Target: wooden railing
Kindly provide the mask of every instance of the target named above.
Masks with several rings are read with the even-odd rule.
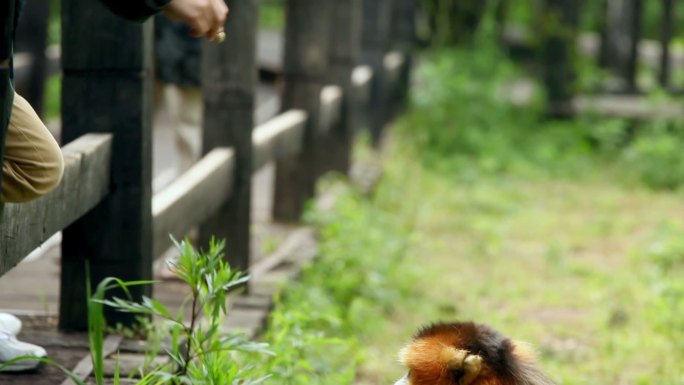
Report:
[[[277,162],[274,216],[277,220],[293,222],[299,220],[304,202],[312,197],[315,180],[327,170],[348,171],[352,137],[367,121],[376,138],[405,95],[410,36],[393,34],[397,23],[404,23],[402,31],[412,31],[412,17],[396,19],[396,12],[416,6],[413,0],[288,0],[283,68],[283,113],[266,123],[254,128],[255,88],[258,68],[256,56],[258,0],[227,0],[232,12],[226,27],[227,41],[220,45],[206,43],[203,48],[204,136],[204,158],[165,189],[154,195],[151,188],[152,24],[136,25],[119,20],[93,0],[62,0],[62,57],[63,79],[62,104],[62,140],[66,166],[63,182],[55,191],[37,201],[19,205],[7,204],[0,218],[0,276],[12,269],[30,252],[58,231],[63,231],[60,306],[60,329],[83,329],[86,324],[86,264],[94,283],[109,275],[128,280],[151,279],[153,259],[170,246],[169,234],[181,239],[192,227],[200,226],[200,243],[214,236],[227,239],[230,263],[240,269],[250,268],[249,246],[251,175],[269,162]],[[111,321],[129,324],[135,321],[129,314],[112,314]],[[132,288],[135,299],[150,293],[148,288]]]
[[[672,0],[662,0],[659,4],[661,14],[657,16],[659,30],[651,32],[651,40],[645,39],[644,26],[646,14],[644,6],[658,3],[641,0],[601,0],[591,4],[572,0],[544,0],[539,8],[534,27],[508,24],[503,37],[509,47],[533,54],[531,58],[542,58],[538,73],[542,75],[548,98],[548,112],[552,115],[568,116],[578,112],[587,112],[630,119],[648,119],[653,118],[684,119],[684,115],[677,103],[662,103],[658,105],[649,102],[644,96],[655,84],[674,96],[682,93],[682,84],[675,84],[674,70],[680,71],[684,62],[684,51],[672,42],[677,31],[676,12],[681,12],[681,6]],[[582,55],[591,59],[600,68],[604,70],[603,82],[597,85],[590,95],[578,95],[576,82],[578,78],[576,55]],[[589,6],[597,6],[597,32],[579,33],[583,18],[589,15]],[[650,85],[640,84],[638,68],[649,68],[656,76],[657,80]]]

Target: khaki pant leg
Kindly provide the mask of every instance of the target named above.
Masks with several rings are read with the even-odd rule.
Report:
[[[58,185],[62,178],[64,162],[60,147],[28,102],[16,93],[7,133],[2,166],[3,178],[0,193],[0,200],[8,202],[24,202],[36,199],[48,193]]]

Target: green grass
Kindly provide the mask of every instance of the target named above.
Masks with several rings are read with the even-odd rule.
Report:
[[[277,1],[268,1],[270,2],[263,1],[260,5],[259,9],[259,13],[260,19],[259,24],[261,28],[274,29],[283,29],[285,24],[285,15],[284,6],[283,2]]]
[[[380,350],[377,360],[367,362],[363,371],[370,383],[388,382],[396,375],[392,357],[401,344],[420,324],[439,319],[471,319],[489,323],[510,336],[526,340],[538,346],[542,356],[542,366],[563,384],[682,383],[684,374],[680,364],[684,358],[681,317],[684,303],[679,274],[684,258],[680,240],[684,231],[684,201],[678,196],[641,189],[628,189],[606,181],[531,180],[524,178],[487,178],[464,184],[448,180],[441,174],[414,172],[411,178],[414,189],[403,186],[403,175],[414,165],[397,162],[388,176],[384,190],[401,191],[405,202],[421,202],[412,246],[404,263],[411,265],[419,277],[413,300],[396,303],[397,312],[376,331],[368,331],[374,338],[367,345]],[[654,253],[662,256],[654,261]]]

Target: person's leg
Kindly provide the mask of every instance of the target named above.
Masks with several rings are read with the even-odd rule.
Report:
[[[7,132],[2,167],[3,178],[0,193],[0,201],[9,202],[24,202],[36,199],[48,193],[58,185],[62,177],[64,165],[61,149],[56,141],[27,101],[16,93]]]

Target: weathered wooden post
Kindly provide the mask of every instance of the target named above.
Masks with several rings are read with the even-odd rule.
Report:
[[[627,91],[633,93],[638,91],[637,81],[639,57],[639,44],[641,39],[642,27],[643,0],[632,0],[632,10],[630,22],[630,28],[629,57],[626,76],[627,80]]]
[[[226,0],[231,12],[225,25],[226,41],[221,44],[206,42],[203,47],[202,82],[205,110],[204,108],[203,152],[207,154],[216,147],[232,147],[235,151],[236,163],[233,181],[225,181],[233,185],[233,193],[224,206],[200,227],[200,240],[202,245],[208,245],[210,238],[215,235],[218,239],[227,239],[226,254],[231,266],[245,271],[249,266],[250,256],[251,194],[252,159],[252,131],[254,124],[255,92],[257,74],[256,57],[256,42],[258,6],[258,0]]]
[[[674,27],[675,13],[674,0],[663,0],[662,11],[663,20],[661,34],[661,48],[660,69],[659,80],[662,87],[666,89],[670,87],[670,44],[672,39]]]
[[[576,39],[579,17],[579,3],[575,0],[547,0],[543,17],[546,18],[543,47],[544,76],[548,105],[548,112],[551,117],[567,117],[574,113],[572,105],[576,75],[575,71]]]
[[[317,127],[320,96],[321,90],[327,79],[330,53],[330,18],[333,7],[333,0],[287,0],[285,56],[284,61],[284,88],[282,110],[297,109],[305,110],[310,116],[305,130],[303,150],[298,156],[277,162],[275,199],[274,206],[274,218],[279,221],[292,222],[299,219],[307,199],[313,197],[319,161],[321,157],[320,140]]]
[[[70,330],[85,329],[87,325],[86,290],[86,264],[89,265],[91,283],[96,286],[106,276],[115,276],[124,280],[144,280],[152,278],[151,211],[151,144],[152,22],[137,24],[127,22],[114,16],[98,2],[89,0],[63,0],[62,5],[63,34],[62,43],[64,76],[62,96],[63,140],[69,142],[88,132],[110,132],[114,134],[111,170],[111,193],[101,204],[65,230],[62,248],[62,262],[59,328]],[[135,321],[135,315],[111,312],[107,316],[110,324],[120,323],[131,326]],[[142,295],[151,295],[151,285],[130,287],[134,300],[140,300]]]
[[[44,103],[44,93],[47,71],[47,60],[46,53],[50,7],[50,0],[34,0],[27,2],[20,19],[17,31],[16,51],[29,53],[31,56],[31,63],[25,83],[17,84],[18,92],[27,99],[38,114],[42,116]]]
[[[615,91],[632,92],[636,90],[636,71],[638,60],[638,45],[641,33],[641,22],[642,0],[607,0],[605,7],[606,15],[601,36],[600,65],[614,72],[619,83],[614,87]]]
[[[419,1],[413,0],[395,0],[393,12],[393,28],[392,37],[394,47],[399,49],[404,55],[405,60],[399,78],[399,83],[397,88],[396,103],[396,107],[399,109],[404,109],[409,90],[411,78],[410,77],[413,65],[412,51],[417,43],[416,28],[416,15],[420,5]]]
[[[322,145],[328,156],[322,160],[322,172],[333,170],[345,174],[349,171],[351,160],[351,150],[357,117],[353,116],[352,83],[351,74],[360,60],[362,24],[363,0],[333,0],[333,9],[330,27],[330,63],[329,79],[330,83],[338,85],[342,88],[344,97],[341,116],[341,120],[325,138]]]
[[[370,130],[373,142],[376,146],[380,144],[383,128],[387,120],[388,95],[384,73],[384,59],[390,47],[391,24],[393,0],[364,0],[363,33],[362,42],[363,46],[362,60],[364,64],[370,65],[374,73],[370,108],[373,113],[370,119]]]

